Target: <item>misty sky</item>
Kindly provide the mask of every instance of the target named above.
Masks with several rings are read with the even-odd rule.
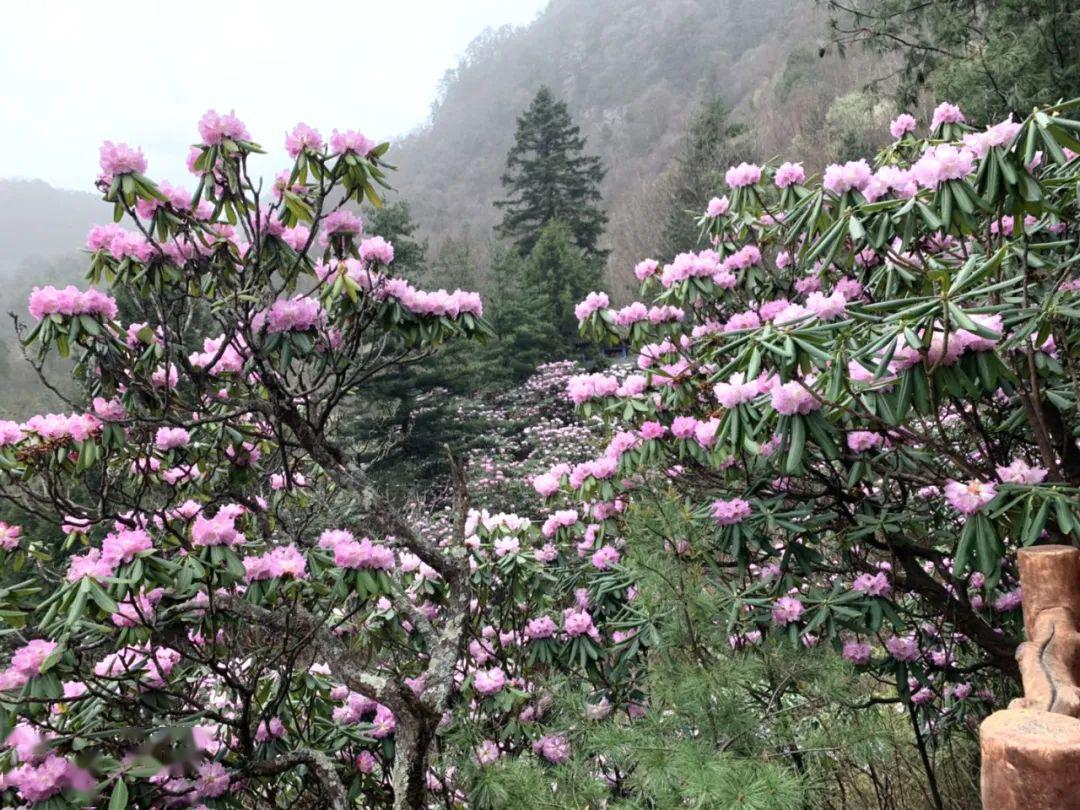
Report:
[[[0,178],[40,178],[57,187],[89,190],[97,171],[97,148],[105,138],[143,147],[150,177],[191,185],[183,160],[197,136],[196,121],[209,108],[235,111],[269,153],[260,169],[269,172],[284,164],[283,133],[301,119],[328,134],[332,128],[360,130],[381,139],[406,132],[426,118],[440,78],[484,27],[531,22],[548,0],[292,0],[107,0],[37,0],[5,6],[0,95]]]

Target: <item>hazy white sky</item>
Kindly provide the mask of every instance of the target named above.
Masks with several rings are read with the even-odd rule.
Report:
[[[371,137],[384,138],[406,132],[426,118],[440,78],[484,27],[531,22],[548,0],[134,0],[35,0],[4,5],[4,45],[0,50],[0,178],[40,178],[58,187],[90,190],[97,170],[97,148],[105,138],[143,147],[150,177],[191,184],[183,162],[189,145],[197,138],[196,120],[208,109],[233,110],[275,160],[266,162],[274,170],[284,158],[284,132],[302,120],[328,134],[332,128],[362,130]]]

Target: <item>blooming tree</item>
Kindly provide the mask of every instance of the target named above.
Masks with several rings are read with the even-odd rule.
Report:
[[[622,379],[602,373],[573,378],[567,392],[585,413],[602,413],[614,433],[605,456],[538,480],[537,489],[553,497],[618,498],[628,502],[658,491],[681,504],[704,540],[689,552],[709,562],[735,591],[729,621],[734,646],[756,643],[768,631],[811,645],[825,638],[852,663],[895,679],[899,694],[939,728],[941,717],[964,719],[974,672],[991,671],[1015,679],[1020,596],[1014,550],[1022,545],[1080,539],[1077,358],[1080,345],[1080,279],[1076,267],[1080,122],[1070,117],[1080,104],[1072,101],[980,130],[968,126],[957,106],[941,104],[925,130],[908,114],[891,124],[895,142],[874,159],[829,166],[819,179],[808,177],[801,164],[739,165],[726,172],[727,194],[712,200],[699,222],[710,248],[678,255],[668,264],[645,260],[634,269],[647,301],[613,309],[604,294],[592,294],[577,307],[583,330],[603,341],[627,341],[637,353],[638,372]]]
[[[368,236],[349,203],[380,204],[388,148],[355,131],[335,132],[329,141],[302,123],[284,141],[292,162],[265,193],[251,163],[261,150],[237,117],[209,111],[188,160],[198,184],[194,193],[148,179],[142,151],[106,141],[97,187],[116,216],[87,236],[91,282],[109,284],[115,298],[94,289],[35,289],[28,305],[36,325],[23,338],[39,371],[48,352],[73,356],[83,398],[70,403],[73,412],[0,423],[0,496],[67,537],[61,546],[0,523],[0,554],[7,569],[21,574],[4,592],[4,667],[0,673],[0,794],[40,807],[294,806],[307,802],[338,809],[354,802],[423,808],[431,791],[449,805],[461,798],[449,769],[429,771],[430,751],[440,733],[467,739],[478,762],[521,751],[557,763],[568,756],[567,739],[542,725],[545,677],[569,670],[606,685],[613,699],[629,706],[639,640],[633,640],[632,590],[614,566],[617,553],[593,559],[559,550],[579,515],[568,509],[545,523],[470,509],[465,477],[456,466],[454,509],[444,529],[416,521],[383,498],[350,449],[334,442],[340,404],[364,393],[365,383],[450,341],[489,333],[476,293],[418,290],[392,274],[393,245]],[[597,503],[598,516],[616,507]]]

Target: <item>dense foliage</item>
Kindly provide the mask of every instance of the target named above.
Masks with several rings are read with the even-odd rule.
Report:
[[[148,179],[141,151],[106,141],[98,187],[119,222],[90,230],[90,280],[107,282],[138,320],[121,324],[117,300],[98,290],[35,288],[28,307],[37,324],[25,338],[38,354],[73,355],[84,394],[71,414],[47,414],[0,424],[0,496],[67,535],[62,546],[5,523],[0,534],[5,566],[24,577],[4,590],[6,668],[2,671],[3,789],[9,799],[57,808],[97,801],[117,807],[296,805],[344,807],[353,801],[420,808],[430,788],[452,805],[457,794],[449,773],[428,774],[436,733],[469,740],[482,758],[527,749],[554,763],[567,759],[568,741],[537,722],[507,721],[541,698],[531,676],[574,670],[587,682],[612,683],[611,700],[625,706],[635,698],[628,680],[642,646],[636,640],[605,652],[604,642],[638,624],[623,574],[559,552],[569,513],[537,526],[518,516],[469,510],[467,483],[455,464],[452,518],[441,527],[416,522],[381,496],[352,447],[334,441],[341,406],[374,376],[451,341],[488,333],[476,293],[423,291],[390,274],[395,249],[381,236],[367,236],[349,201],[379,205],[386,149],[352,130],[324,138],[302,123],[285,140],[293,164],[278,176],[270,199],[261,199],[250,161],[260,150],[238,118],[209,111],[189,163],[199,182],[195,194]]]
[[[893,142],[872,165],[863,160],[829,166],[815,183],[798,163],[732,166],[725,175],[729,194],[712,199],[700,221],[713,248],[679,255],[666,266],[646,259],[635,270],[652,302],[611,309],[602,293],[591,295],[578,306],[584,328],[604,339],[631,341],[641,372],[623,379],[597,373],[573,379],[569,392],[586,412],[603,413],[614,431],[605,456],[537,481],[540,491],[632,501],[661,487],[706,537],[686,553],[718,568],[717,586],[730,591],[728,626],[739,644],[758,644],[768,635],[810,645],[828,643],[852,663],[892,682],[922,732],[937,734],[978,714],[989,687],[1017,679],[1014,651],[1020,631],[1015,548],[1043,541],[1073,542],[1080,530],[1076,496],[1080,478],[1076,376],[1080,281],[1075,274],[1079,122],[1069,117],[1079,103],[1070,102],[976,131],[956,106],[941,103],[927,128],[906,114],[892,122]]]
[[[878,53],[900,52],[904,67],[900,91],[907,101],[915,101],[927,86],[936,96],[961,100],[969,113],[982,120],[1012,112],[1024,116],[1035,106],[1075,96],[1080,90],[1080,5],[1073,0],[936,0],[827,0],[833,41],[843,50],[856,42],[868,46]]]
[[[35,288],[24,345],[47,384],[57,356],[75,368],[56,390],[71,412],[0,422],[0,662],[0,802],[41,807],[511,807],[966,807],[973,792],[973,728],[1014,690],[1020,620],[1015,548],[1080,535],[1077,354],[1080,278],[1075,268],[1080,101],[973,129],[959,107],[943,102],[927,125],[900,114],[874,161],[858,159],[885,108],[860,91],[841,98],[823,115],[845,158],[816,177],[799,162],[749,163],[767,147],[717,101],[702,109],[670,187],[663,259],[636,265],[642,300],[622,307],[600,291],[598,168],[561,104],[543,91],[521,120],[506,232],[518,244],[493,250],[491,296],[419,286],[472,287],[469,245],[429,256],[406,205],[382,206],[388,148],[350,130],[328,139],[301,123],[284,142],[292,162],[263,196],[255,166],[260,149],[234,115],[206,114],[190,158],[196,193],[150,180],[140,151],[107,141],[97,188],[116,220],[88,234],[89,280],[111,289]],[[722,181],[728,188],[687,224],[678,218]],[[629,362],[598,370],[601,352],[630,348]]]

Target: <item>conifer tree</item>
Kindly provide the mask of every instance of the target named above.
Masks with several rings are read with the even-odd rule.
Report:
[[[574,313],[575,305],[591,291],[601,287],[601,269],[597,259],[575,243],[572,225],[556,219],[549,222],[539,234],[523,268],[526,288],[535,299],[533,307],[543,313],[545,321],[553,326],[560,344],[552,347],[559,357],[568,357],[580,341],[577,318]]]
[[[502,181],[508,197],[494,204],[505,213],[497,229],[499,235],[513,241],[522,255],[530,254],[545,226],[553,220],[561,220],[569,227],[575,244],[589,257],[605,258],[608,252],[598,245],[608,217],[599,206],[601,197],[598,186],[606,173],[599,158],[584,154],[586,141],[570,117],[565,101],[556,99],[548,87],[542,86],[528,108],[518,119],[514,147],[509,151]]]
[[[426,281],[421,276],[426,266],[428,244],[426,239],[420,241],[416,240],[417,223],[413,220],[411,209],[407,201],[401,200],[383,207],[374,209],[365,215],[365,229],[367,233],[381,236],[392,243],[394,247],[394,267],[397,274],[415,283]]]
[[[704,103],[685,133],[680,153],[676,156],[674,169],[669,178],[666,222],[661,236],[660,255],[669,258],[693,245],[697,245],[701,234],[695,221],[712,195],[723,186],[724,171],[730,166],[755,157],[752,149],[743,137],[746,127],[731,121],[726,103],[718,97]]]

